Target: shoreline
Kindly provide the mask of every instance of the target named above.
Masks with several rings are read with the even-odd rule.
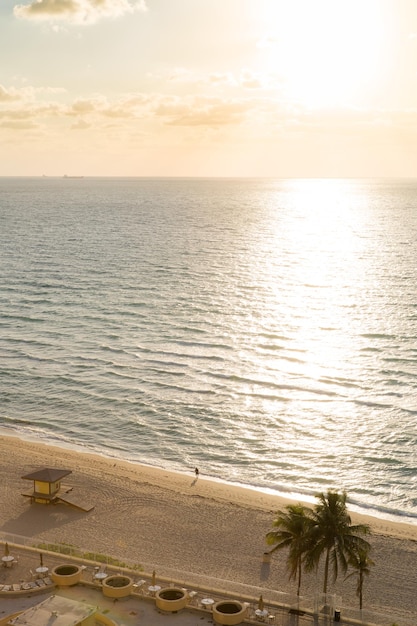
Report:
[[[270,490],[234,484],[211,477],[206,476],[200,471],[197,482],[191,469],[189,473],[166,469],[106,455],[91,451],[74,449],[67,445],[60,446],[38,440],[20,437],[16,434],[11,435],[0,432],[0,440],[11,440],[16,444],[28,445],[43,448],[51,454],[57,454],[61,452],[70,458],[74,455],[79,461],[83,458],[87,464],[94,464],[101,463],[109,468],[117,467],[124,470],[127,475],[132,477],[140,473],[141,479],[152,485],[160,485],[163,481],[165,486],[174,491],[179,490],[185,494],[188,490],[191,477],[198,485],[199,496],[221,502],[229,502],[242,506],[273,512],[284,507],[288,504],[299,502],[311,508],[314,504],[314,499],[304,499],[300,497],[274,493]],[[417,540],[417,524],[393,520],[352,510],[348,503],[348,507],[353,523],[365,523],[370,525],[373,533],[395,537],[401,539]]]
[[[177,574],[180,580],[194,580],[217,581],[224,586],[235,584],[249,586],[266,597],[273,592],[295,593],[295,583],[288,579],[285,553],[275,552],[270,564],[263,564],[263,554],[271,549],[266,543],[265,536],[272,526],[277,510],[294,501],[283,497],[210,480],[201,473],[197,478],[192,467],[189,475],[106,457],[90,452],[79,452],[47,443],[23,440],[18,437],[1,434],[0,442],[0,531],[11,541],[13,537],[27,537],[31,545],[38,545],[45,542],[73,546],[88,553],[106,555],[122,561],[140,565],[146,571],[156,570],[161,576]],[[350,510],[353,523],[363,522],[371,524],[372,557],[376,563],[366,583],[365,604],[369,610],[399,617],[412,615],[412,624],[417,621],[417,527],[411,524],[392,522],[355,513]],[[21,477],[43,467],[72,470],[64,482],[71,488],[71,497],[94,507],[87,513],[64,504],[48,505],[33,504],[21,494],[32,490],[32,485]],[[342,596],[346,606],[357,607],[356,577],[345,580],[341,574],[337,581],[329,586],[329,592]],[[302,595],[321,593],[322,571],[317,572],[304,574]]]

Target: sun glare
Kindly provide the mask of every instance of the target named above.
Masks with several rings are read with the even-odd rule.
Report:
[[[305,106],[316,107],[354,104],[363,94],[376,77],[381,61],[382,28],[383,24],[381,4],[370,0],[366,2],[342,2],[335,0],[319,0],[315,2],[308,0],[296,0],[288,3],[270,2],[268,13],[269,41],[274,42],[268,49],[264,59],[270,72],[276,75],[289,99],[294,100]]]

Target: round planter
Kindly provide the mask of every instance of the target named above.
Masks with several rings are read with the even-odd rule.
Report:
[[[73,564],[65,564],[63,565],[59,565],[53,568],[50,575],[54,583],[58,586],[71,586],[76,584],[81,581],[82,571],[81,567],[77,565]]]
[[[168,587],[157,591],[155,596],[157,608],[163,611],[170,612],[176,612],[186,607],[189,601],[189,597],[186,591],[180,588],[174,587]]]
[[[244,620],[247,610],[247,606],[238,601],[219,601],[213,607],[213,616],[215,621],[219,624],[227,626],[233,626],[240,623]]]
[[[127,576],[123,575],[112,575],[103,580],[102,587],[103,595],[107,597],[114,598],[120,598],[128,596],[131,594],[133,587],[133,579]]]

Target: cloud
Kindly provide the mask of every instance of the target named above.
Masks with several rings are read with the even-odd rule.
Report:
[[[167,118],[166,124],[174,126],[207,126],[212,128],[239,123],[243,120],[246,110],[246,104],[238,101],[225,101],[220,99],[202,98],[196,98],[189,102],[168,100],[159,104],[155,110],[155,115]]]
[[[14,101],[20,99],[20,97],[16,90],[12,89],[8,90],[0,84],[0,103]]]
[[[273,93],[255,90],[231,97],[202,95],[198,96],[161,93],[123,93],[110,99],[101,92],[75,98],[60,88],[26,86],[22,88],[0,85],[0,123],[3,131],[36,129],[45,134],[59,134],[69,128],[99,136],[106,133],[109,127],[125,134],[143,132],[149,137],[162,137],[167,133],[181,135],[183,129],[188,128],[188,136],[197,135],[206,129],[217,131],[209,135],[227,133],[246,138],[257,138],[267,142],[277,137],[326,137],[330,136],[379,137],[383,140],[408,137],[415,139],[417,132],[417,110],[400,110],[335,108],[324,111],[306,108],[284,100]]]
[[[120,17],[126,14],[146,10],[146,5],[145,0],[32,0],[29,4],[25,5],[20,4],[14,7],[14,15],[19,18],[33,20],[53,21],[60,20],[75,24],[91,24],[96,22],[103,18],[113,18]]]
[[[176,67],[171,70],[167,80],[171,82],[186,83],[193,83],[197,81],[196,75],[190,70],[183,67]]]
[[[91,125],[83,120],[81,119],[76,122],[77,123],[72,124],[71,129],[74,130],[85,130],[91,128]]]
[[[263,81],[261,76],[255,73],[248,69],[242,70],[240,81],[241,86],[247,89],[258,89],[264,87]]]
[[[17,130],[32,130],[38,128],[33,122],[29,121],[11,120],[3,122],[2,120],[0,123],[0,129]]]
[[[78,99],[73,102],[70,112],[70,114],[75,115],[85,114],[94,112],[98,109],[100,104],[97,98],[92,99]]]
[[[260,49],[267,49],[276,47],[278,41],[276,37],[268,35],[261,39],[257,42],[256,47]]]
[[[253,71],[249,68],[242,68],[240,75],[236,75],[231,72],[212,72],[208,74],[200,74],[192,70],[182,67],[175,67],[169,73],[167,77],[160,77],[171,83],[182,84],[190,84],[203,86],[208,85],[215,88],[230,88],[259,89],[270,88],[276,81],[268,74]]]
[[[238,82],[235,78],[232,73],[228,72],[214,72],[209,75],[208,82],[213,85],[218,86],[237,86]]]

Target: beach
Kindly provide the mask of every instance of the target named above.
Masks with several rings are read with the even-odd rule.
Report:
[[[218,587],[224,587],[228,581],[263,588],[264,595],[268,597],[268,589],[294,593],[296,585],[287,577],[284,554],[274,553],[269,566],[262,563],[263,553],[269,549],[265,542],[265,535],[271,527],[275,512],[290,502],[283,498],[248,489],[231,486],[206,479],[202,467],[197,478],[192,467],[189,474],[173,472],[7,436],[0,436],[1,480],[0,530],[34,540],[68,544],[83,550],[107,555],[141,565],[144,569],[155,568],[160,574],[172,575],[175,571],[182,580],[198,576]],[[370,523],[373,533],[371,539],[374,566],[364,588],[364,607],[380,613],[417,616],[417,526],[352,514],[352,521]],[[45,506],[31,503],[21,494],[32,490],[32,484],[21,477],[41,467],[68,469],[72,472],[65,480],[72,488],[72,496],[95,507],[86,513],[64,504]],[[342,575],[328,591],[342,596],[344,605],[357,606],[355,577],[345,580]],[[304,575],[302,594],[307,595],[321,589],[322,579],[319,574]]]

